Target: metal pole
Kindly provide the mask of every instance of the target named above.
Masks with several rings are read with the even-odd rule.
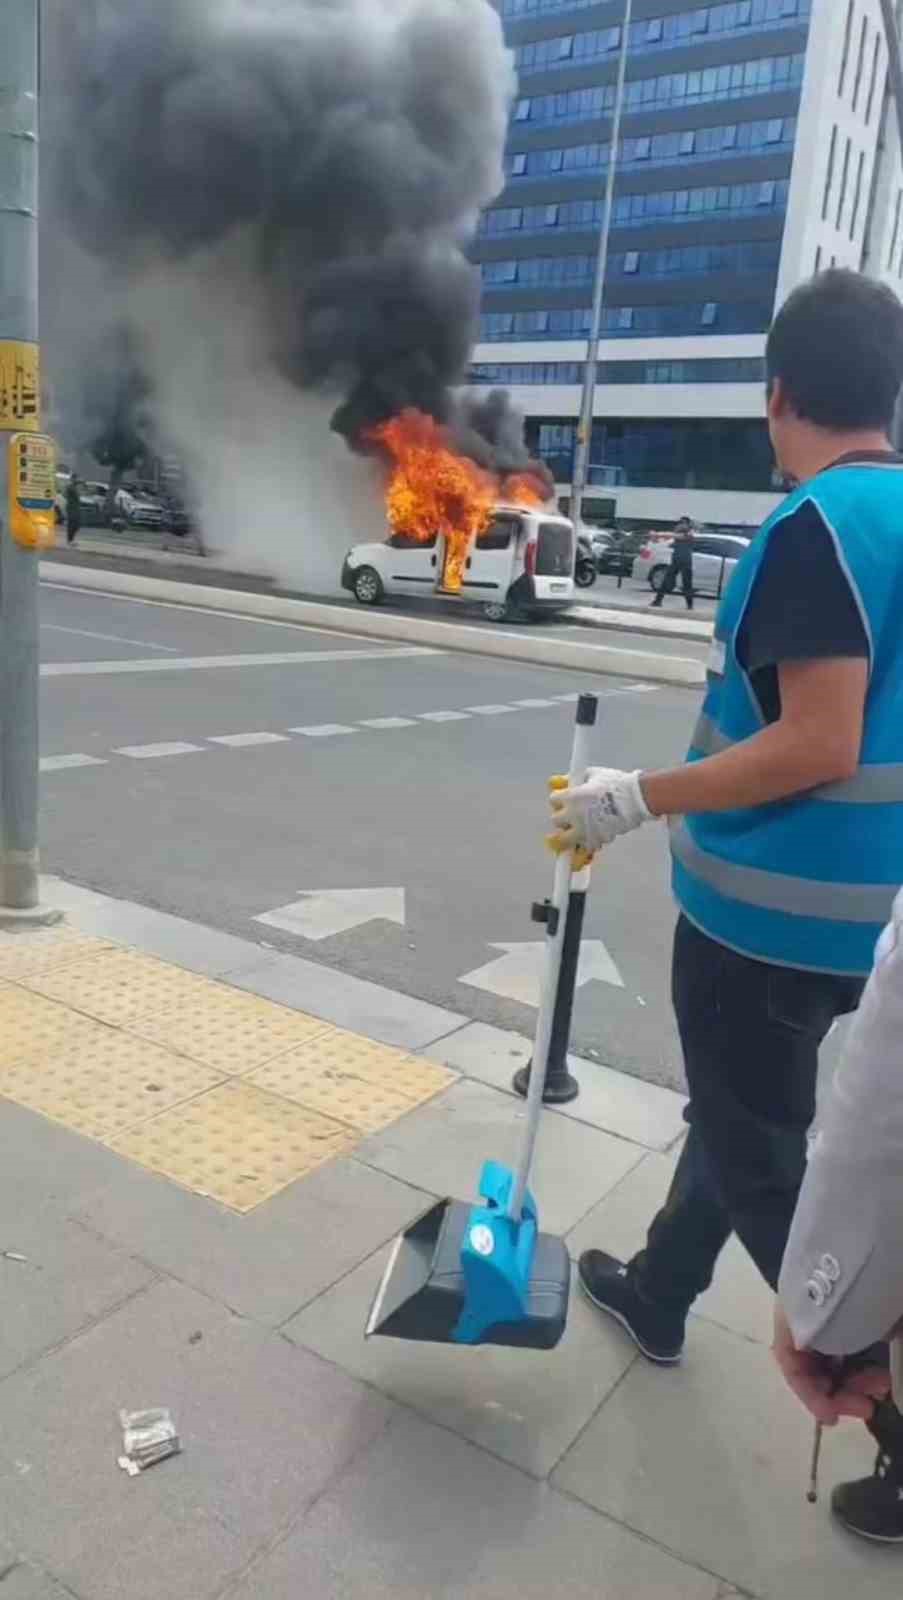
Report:
[[[38,0],[4,0],[0,38],[0,348],[5,376],[0,385],[0,923],[57,921],[57,915],[39,908],[38,851],[38,552],[15,543],[10,534],[8,460],[10,436],[24,427],[34,427],[39,419],[39,377],[33,376],[35,391],[32,414],[24,418],[24,350],[34,351],[38,336]]]
[[[882,17],[888,54],[888,75],[890,91],[895,104],[899,142],[903,157],[903,59],[901,49],[897,12],[894,0],[880,0]]]
[[[618,159],[633,0],[625,0],[615,102],[602,225],[600,230],[594,283],[591,325],[588,337],[580,416],[575,446],[570,511],[571,518],[578,528],[582,519],[582,507],[587,481],[591,445],[595,394],[608,256]]]

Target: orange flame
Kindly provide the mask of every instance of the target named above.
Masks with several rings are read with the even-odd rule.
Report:
[[[376,447],[388,465],[386,496],[387,517],[393,532],[419,543],[432,543],[438,534],[445,539],[445,559],[440,588],[458,594],[463,584],[467,560],[476,538],[490,526],[495,505],[500,499],[523,505],[539,505],[547,498],[541,482],[527,471],[502,479],[452,450],[446,430],[431,417],[412,408],[367,431],[365,441]]]

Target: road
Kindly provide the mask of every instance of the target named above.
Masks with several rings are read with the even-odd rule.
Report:
[[[332,965],[495,1024],[530,1033],[536,1013],[517,994],[529,994],[530,953],[493,948],[536,942],[529,906],[548,891],[552,867],[543,849],[545,776],[568,763],[575,691],[593,686],[602,694],[595,755],[600,763],[636,768],[679,758],[697,706],[692,692],[448,653],[419,651],[319,630],[42,586],[43,859],[46,868],[83,884]],[[679,1084],[679,1057],[668,1004],[668,956],[672,922],[664,831],[651,827],[618,845],[596,871],[586,928],[592,976],[578,992],[574,1047],[646,1079]],[[347,899],[303,903],[294,933],[256,920],[315,891],[404,890],[364,904],[358,914],[380,914],[352,928]]]

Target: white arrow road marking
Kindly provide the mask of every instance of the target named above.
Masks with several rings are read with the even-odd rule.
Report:
[[[490,946],[505,953],[501,956],[460,978],[460,982],[493,994],[535,1007],[539,1004],[544,967],[545,941],[517,943],[497,943]],[[591,940],[582,942],[576,986],[581,987],[594,979],[624,988],[623,979],[602,940]]]
[[[258,922],[307,939],[317,941],[329,938],[376,919],[391,921],[400,926],[405,926],[405,892],[403,888],[376,888],[327,890],[304,892],[302,899],[253,918]]]

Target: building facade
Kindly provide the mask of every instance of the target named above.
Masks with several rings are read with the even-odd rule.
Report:
[[[756,523],[777,503],[764,400],[764,338],[776,307],[800,280],[833,263],[871,271],[903,290],[903,174],[894,110],[887,91],[887,55],[878,0],[635,0],[600,346],[587,513],[639,524],[668,523],[684,513],[709,522]],[[506,189],[482,216],[473,252],[483,283],[481,328],[471,382],[507,387],[527,417],[530,444],[549,464],[564,495],[570,480],[614,108],[624,0],[496,0],[520,76],[506,153]]]

